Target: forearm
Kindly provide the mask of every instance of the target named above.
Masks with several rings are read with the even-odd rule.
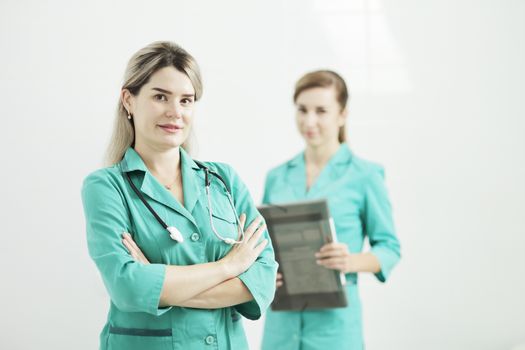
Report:
[[[253,297],[249,290],[239,278],[235,277],[219,284],[199,294],[194,297],[183,302],[180,306],[187,307],[205,309],[212,309],[228,307],[244,303],[253,300]]]
[[[181,266],[170,265],[166,267],[166,273],[161,293],[159,306],[182,306],[183,303],[233,277],[224,264],[219,261],[218,262]]]
[[[350,254],[349,259],[349,267],[347,273],[367,272],[376,273],[381,270],[381,266],[378,258],[370,252],[362,253]]]

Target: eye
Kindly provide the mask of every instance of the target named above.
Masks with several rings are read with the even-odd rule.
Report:
[[[303,114],[307,112],[306,110],[307,109],[303,107],[299,107],[297,108],[298,112],[299,112]]]
[[[317,114],[322,115],[323,115],[327,112],[326,109],[322,108],[318,108],[320,109],[317,109]]]
[[[168,101],[168,99],[166,95],[162,94],[157,94],[154,96],[155,100],[162,101]]]
[[[186,106],[189,105],[193,104],[194,100],[194,98],[192,97],[187,97],[189,98],[184,98],[181,100],[181,104]]]

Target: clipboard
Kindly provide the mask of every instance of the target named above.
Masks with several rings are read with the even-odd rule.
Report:
[[[284,284],[276,290],[275,298],[271,306],[273,311],[319,309],[345,307],[348,305],[345,286],[346,280],[344,274],[335,270],[331,270],[317,264],[314,254],[326,243],[337,242],[334,223],[329,213],[327,200],[318,200],[259,206],[258,210],[264,218],[272,241],[277,261],[279,265],[279,272],[283,273]]]

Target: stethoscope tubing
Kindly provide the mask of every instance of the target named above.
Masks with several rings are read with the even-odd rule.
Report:
[[[194,161],[205,173],[205,188],[208,204],[208,211],[212,230],[217,237],[222,241],[228,244],[236,244],[244,242],[244,231],[241,227],[236,209],[232,199],[230,190],[223,178],[217,173],[211,170],[206,166],[200,162]],[[227,197],[234,214],[238,235],[240,232],[241,240],[235,240],[231,238],[225,238],[218,233],[213,223],[213,211],[211,203],[211,198],[210,189],[211,183],[210,174],[211,174],[221,181],[225,188]],[[163,228],[167,230],[172,238],[180,243],[184,242],[182,236],[176,228],[168,226],[146,200],[142,194],[131,179],[130,175],[126,171],[125,176],[133,190],[142,202]]]

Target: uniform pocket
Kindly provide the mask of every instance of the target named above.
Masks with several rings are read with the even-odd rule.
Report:
[[[213,220],[217,219],[221,221],[223,221],[227,223],[235,225],[236,223],[235,218],[227,218],[223,216],[218,215],[214,213],[212,213],[212,217],[215,219]],[[232,210],[232,215],[233,213],[233,208]]]
[[[172,329],[148,329],[134,328],[114,327],[110,326],[109,332],[108,347],[109,350],[117,350],[121,349],[130,350],[140,349],[157,350],[167,350],[172,349]]]

